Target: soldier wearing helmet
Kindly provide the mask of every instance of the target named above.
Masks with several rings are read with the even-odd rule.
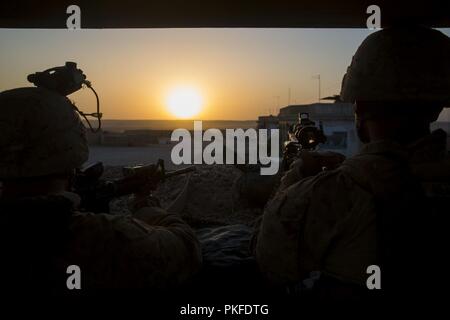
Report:
[[[142,206],[142,200],[132,216],[118,216],[106,214],[96,214],[76,211],[80,198],[69,190],[75,170],[88,159],[88,149],[84,127],[72,104],[66,97],[44,88],[19,88],[0,93],[0,180],[3,185],[0,199],[1,225],[2,274],[7,277],[2,285],[24,293],[29,291],[46,289],[56,293],[67,292],[67,268],[73,264],[81,269],[81,292],[106,288],[146,288],[165,290],[182,284],[198,270],[201,262],[201,253],[193,231],[181,218],[158,207]]]
[[[364,145],[358,154],[344,161],[337,169],[317,172],[307,152],[287,172],[275,197],[266,207],[255,246],[255,252],[261,271],[275,284],[299,288],[312,271],[320,271],[321,279],[315,287],[321,288],[325,296],[333,290],[332,297],[359,296],[367,293],[368,267],[373,265],[380,266],[382,288],[390,292],[416,292],[419,283],[434,286],[433,281],[424,280],[427,273],[440,266],[445,232],[445,204],[450,198],[450,163],[446,154],[446,133],[442,130],[430,131],[430,123],[436,120],[443,107],[450,107],[450,39],[439,31],[424,27],[391,27],[371,34],[361,44],[354,56],[342,83],[341,100],[354,104],[355,120],[359,136]]]

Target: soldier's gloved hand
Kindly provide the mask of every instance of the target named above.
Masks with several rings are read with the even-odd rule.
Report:
[[[307,177],[315,175],[326,170],[332,170],[336,168],[345,160],[345,156],[339,153],[328,151],[311,151],[303,150],[300,154],[299,158],[292,163],[289,170],[286,173],[281,180],[280,189],[282,190],[299,181]]]
[[[135,194],[129,199],[128,204],[128,206],[131,212],[134,212],[144,207],[161,207],[160,204],[159,199],[151,195]]]

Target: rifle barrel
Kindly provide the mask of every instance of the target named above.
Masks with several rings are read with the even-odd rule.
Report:
[[[190,166],[188,167],[172,171],[166,172],[165,174],[165,178],[167,178],[178,175],[184,174],[186,173],[196,171],[195,166]]]

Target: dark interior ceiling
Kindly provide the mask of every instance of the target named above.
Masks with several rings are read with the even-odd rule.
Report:
[[[237,1],[229,0],[189,1],[173,0],[157,1],[127,0],[117,1],[113,0],[83,1],[69,0],[53,1],[3,1],[0,5],[0,28],[66,28],[66,8],[71,4],[78,4],[81,9],[81,28],[138,28],[181,27],[283,27],[318,28],[365,28],[368,15],[365,10],[369,4],[380,5],[382,25],[417,23],[437,27],[450,27],[450,0],[442,1],[425,0],[415,1],[344,1],[321,0],[273,1]]]

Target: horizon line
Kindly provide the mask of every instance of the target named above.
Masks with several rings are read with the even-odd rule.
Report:
[[[123,119],[119,118],[117,119],[101,119],[101,121],[242,121],[240,122],[249,121],[257,121],[257,119],[235,120],[231,119],[223,119],[225,120],[219,119],[215,119],[211,120],[207,119]],[[82,121],[87,121],[84,119],[82,119]]]

